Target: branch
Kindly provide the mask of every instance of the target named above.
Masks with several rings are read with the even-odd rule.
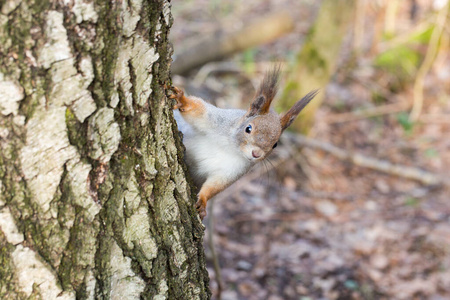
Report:
[[[254,46],[269,42],[282,35],[291,31],[294,27],[294,20],[288,12],[280,12],[260,18],[238,31],[209,37],[193,46],[186,51],[176,55],[172,67],[172,74],[182,74],[194,68],[202,65],[208,62],[218,60],[232,54]]]
[[[297,135],[285,133],[285,136],[291,141],[298,145],[322,150],[342,160],[351,162],[356,165],[376,170],[382,172],[418,181],[426,185],[445,185],[450,186],[450,181],[447,180],[427,171],[416,168],[392,163],[388,161],[365,156],[361,154],[348,152],[331,144],[321,141],[306,137],[302,135]]]
[[[388,114],[392,114],[400,112],[407,110],[411,105],[407,102],[398,102],[396,103],[388,104],[362,110],[354,111],[345,113],[333,114],[327,117],[326,120],[327,124],[341,123],[359,120],[367,118],[379,116]]]

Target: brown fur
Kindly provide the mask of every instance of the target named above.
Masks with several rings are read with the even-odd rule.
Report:
[[[173,107],[173,109],[178,109],[183,114],[189,114],[189,116],[196,118],[200,118],[205,114],[206,110],[204,103],[200,100],[195,97],[188,97],[184,95],[184,91],[176,87],[172,87],[171,89],[174,93],[168,97],[171,99],[176,99],[177,103]]]
[[[229,186],[224,184],[220,182],[205,182],[201,188],[198,197],[199,198],[197,202],[196,203],[196,208],[198,211],[201,219],[203,220],[203,219],[206,215],[206,209],[207,201],[223,190]]]
[[[267,114],[270,110],[270,106],[278,90],[278,85],[280,73],[280,67],[278,66],[266,73],[262,82],[256,94],[256,96],[250,107],[249,111],[246,116],[250,117],[256,115],[262,115]]]
[[[306,95],[300,100],[295,103],[280,119],[282,128],[283,131],[290,126],[295,119],[298,115],[309,102],[316,96],[319,91],[320,90],[313,90]]]
[[[279,118],[277,114],[273,111],[260,117],[256,117],[253,121],[254,127],[254,132],[252,132],[253,139],[252,144],[257,146],[269,154],[273,146],[278,140],[281,134],[281,127],[277,123],[279,122]]]

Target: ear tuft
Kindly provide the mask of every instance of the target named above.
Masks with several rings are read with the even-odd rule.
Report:
[[[277,93],[281,67],[278,65],[265,74],[264,78],[258,90],[255,98],[251,105],[249,111],[248,116],[251,116],[259,114],[265,114],[269,112],[270,106],[272,101]]]
[[[298,115],[311,100],[318,94],[319,90],[320,89],[317,89],[310,92],[306,95],[300,100],[295,103],[280,119],[283,131],[290,126],[295,119]]]

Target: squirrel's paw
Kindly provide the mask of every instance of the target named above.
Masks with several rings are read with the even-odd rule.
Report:
[[[169,99],[174,99],[178,102],[173,106],[173,109],[178,109],[182,107],[183,106],[183,102],[182,101],[184,98],[184,91],[176,87],[173,86],[169,89],[173,92],[172,93],[169,97]]]
[[[195,206],[198,212],[201,219],[202,221],[206,215],[206,203],[199,199],[196,203]]]

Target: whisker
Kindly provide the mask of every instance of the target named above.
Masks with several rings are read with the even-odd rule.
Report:
[[[276,186],[278,190],[281,188],[281,184],[277,175],[275,175],[275,179],[274,182],[276,182]],[[279,165],[278,163],[276,167],[276,165],[273,164],[271,160],[270,160],[267,162],[271,165],[272,169],[276,171],[277,166],[278,166]],[[274,173],[277,174],[276,172]]]
[[[267,167],[267,163],[271,163],[270,162],[268,158],[265,160],[264,161],[264,165],[266,169],[267,183],[268,185],[270,182],[270,173],[269,175],[270,170],[268,166]]]
[[[265,172],[266,174],[267,172],[267,166],[265,160],[260,161],[262,162],[262,166],[263,170],[260,171],[258,178],[259,185],[262,186],[264,182],[262,175],[263,177]]]

